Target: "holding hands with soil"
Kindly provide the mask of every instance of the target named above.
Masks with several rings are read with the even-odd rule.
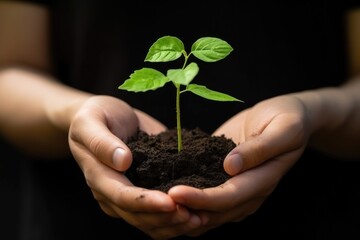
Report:
[[[271,193],[281,179],[301,155],[311,139],[312,146],[325,149],[325,144],[331,145],[332,141],[317,141],[342,129],[353,129],[337,137],[345,139],[355,139],[360,130],[353,118],[340,118],[355,110],[357,91],[360,86],[359,78],[338,89],[322,89],[285,95],[269,99],[239,113],[219,127],[215,135],[224,134],[240,144],[225,158],[225,170],[233,177],[221,186],[201,190],[187,186],[175,186],[166,193],[134,187],[122,173],[131,163],[131,153],[120,139],[125,139],[133,134],[137,126],[153,126],[149,129],[143,128],[147,132],[155,134],[165,129],[163,125],[138,110],[134,112],[125,104],[116,99],[105,97],[93,97],[86,101],[72,119],[70,130],[70,145],[79,164],[95,197],[104,211],[111,216],[121,218],[140,229],[155,239],[167,239],[181,235],[196,236],[227,222],[240,221],[257,210]],[[347,146],[347,152],[355,156],[359,154],[355,144]],[[340,149],[332,148],[331,154],[339,154],[345,146],[338,145]],[[123,149],[122,155],[117,153],[118,148]],[[337,115],[339,111],[343,111],[341,115]],[[115,162],[108,161],[115,158]]]
[[[310,140],[314,148],[327,149],[332,145],[331,139],[327,142],[318,140],[344,129],[353,129],[336,137],[351,140],[359,135],[359,127],[354,123],[360,119],[342,118],[355,111],[358,104],[356,95],[360,85],[358,78],[339,88],[327,88],[284,95],[263,101],[239,113],[224,123],[213,134],[222,135],[232,139],[237,145],[224,160],[224,169],[232,178],[220,186],[201,190],[188,186],[176,186],[170,189],[167,194],[152,190],[139,188],[132,185],[124,175],[112,170],[125,171],[131,165],[131,154],[123,142],[116,140],[117,137],[125,140],[135,133],[136,124],[146,132],[155,134],[163,131],[165,127],[144,113],[138,112],[111,117],[117,110],[113,109],[93,116],[101,116],[102,121],[94,121],[96,128],[87,125],[87,129],[95,129],[92,136],[78,137],[74,139],[93,139],[83,142],[83,147],[79,148],[73,143],[74,154],[85,174],[88,183],[103,210],[111,216],[119,217],[142,230],[154,239],[165,239],[182,235],[197,236],[224,223],[242,220],[257,210],[272,192],[281,179],[299,158]],[[86,121],[91,123],[87,115],[77,114],[72,126],[82,125]],[[87,148],[93,153],[85,156],[97,156],[97,158],[83,160],[84,155],[82,151]],[[70,129],[70,137],[85,134],[76,130],[82,128],[74,127]],[[349,145],[347,151],[357,155],[356,145]],[[344,147],[339,144],[338,150],[332,147],[332,154],[339,154]],[[118,148],[125,149],[121,155],[116,152]],[[105,159],[114,159],[115,155],[117,165]],[[116,123],[120,118],[125,120],[120,124]],[[133,126],[125,129],[120,126]],[[109,132],[102,136],[101,131]],[[110,136],[107,142],[105,136]],[[102,165],[96,159],[107,165]],[[107,108],[98,108],[102,111]]]
[[[359,34],[354,34],[350,45],[353,58],[352,79],[342,85],[286,94],[268,99],[238,113],[220,125],[213,134],[217,136],[223,135],[235,141],[236,147],[224,158],[224,169],[232,177],[220,186],[203,189],[182,185],[172,187],[167,193],[137,187],[124,175],[132,163],[132,153],[126,143],[139,129],[149,134],[157,134],[165,130],[166,126],[153,117],[112,96],[96,95],[77,88],[76,74],[58,75],[69,77],[63,81],[73,82],[73,87],[53,78],[49,34],[51,11],[42,5],[8,1],[2,1],[0,5],[0,47],[4,46],[0,55],[0,131],[5,151],[10,146],[23,154],[21,163],[30,160],[41,166],[33,172],[42,175],[34,181],[35,190],[24,188],[31,198],[39,189],[43,190],[44,205],[35,205],[46,213],[51,201],[57,200],[56,210],[48,215],[54,217],[62,214],[57,205],[61,200],[65,207],[85,207],[72,202],[78,196],[73,189],[83,191],[83,185],[73,187],[73,183],[66,183],[68,172],[61,172],[63,179],[58,180],[62,188],[49,193],[45,190],[53,190],[52,182],[48,186],[42,180],[54,179],[50,175],[61,170],[48,167],[57,165],[39,163],[39,159],[50,162],[75,160],[94,198],[103,212],[112,217],[121,219],[115,237],[121,238],[125,228],[132,234],[127,224],[121,224],[122,219],[154,239],[168,239],[180,236],[197,236],[226,223],[240,221],[257,211],[287,172],[296,162],[308,146],[330,155],[348,159],[359,158],[360,118],[360,78],[354,76],[360,72]],[[186,69],[169,73],[178,76],[176,84],[187,82],[198,72],[195,64]],[[70,233],[69,229],[60,229],[55,219],[50,219],[49,228],[39,234],[46,238],[47,231]],[[92,227],[99,228],[101,233],[111,230],[106,223],[92,222],[93,226],[78,230],[83,234]],[[360,26],[360,17],[355,17],[349,29],[357,33]],[[193,84],[188,90],[202,95],[206,89]],[[38,230],[25,225],[26,230],[36,235]],[[87,46],[79,40],[91,40],[79,37],[76,45]],[[76,217],[84,221],[83,212],[78,211]],[[216,98],[225,95],[209,92]],[[12,161],[12,156],[5,156],[5,161]],[[61,220],[71,221],[72,215]],[[33,202],[24,200],[26,207]],[[82,11],[79,13],[96,13],[91,11]],[[62,196],[70,192],[73,196]],[[68,68],[66,72],[76,68]],[[58,21],[63,24],[68,21]],[[66,39],[71,42],[71,37]]]
[[[132,184],[123,173],[128,169],[132,162],[132,154],[126,145],[126,140],[136,133],[137,127],[149,134],[156,134],[165,130],[165,126],[149,116],[137,110],[133,111],[129,106],[112,98],[100,96],[89,98],[73,118],[69,133],[71,150],[84,173],[87,182],[100,206],[108,215],[121,218],[138,228],[155,239],[166,239],[182,235],[196,236],[227,222],[240,221],[258,209],[266,198],[273,190],[282,177],[301,154],[306,144],[309,133],[304,132],[306,120],[306,112],[303,105],[296,98],[286,97],[290,100],[279,98],[272,99],[259,104],[252,109],[245,110],[226,122],[213,135],[223,135],[234,140],[239,145],[230,152],[224,163],[225,170],[232,178],[220,186],[200,190],[189,186],[176,186],[170,189],[167,194],[153,190],[140,188]],[[131,79],[139,80],[138,76],[144,76],[139,71]],[[127,81],[127,86],[134,89],[134,84]],[[143,80],[144,86],[151,86]],[[217,96],[217,93],[209,96]]]

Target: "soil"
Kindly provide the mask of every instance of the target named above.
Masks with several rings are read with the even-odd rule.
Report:
[[[131,139],[127,143],[133,154],[133,162],[126,174],[130,181],[137,186],[149,189],[154,189],[166,192],[173,186],[178,185],[187,185],[202,189],[205,188],[219,186],[231,177],[223,170],[223,161],[226,155],[235,147],[235,143],[230,139],[228,139],[223,136],[211,136],[198,128],[190,129],[182,129],[182,137],[183,147],[182,151],[178,152],[176,129],[170,129],[157,135],[149,135],[141,131]]]

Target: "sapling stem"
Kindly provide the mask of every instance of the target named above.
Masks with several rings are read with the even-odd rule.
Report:
[[[178,152],[181,152],[183,147],[182,144],[182,134],[181,119],[180,100],[181,89],[181,85],[175,83],[176,91],[176,122],[177,134]],[[182,68],[183,71],[186,66],[187,62],[191,53],[188,55],[184,49],[182,52],[182,53],[184,57],[184,62]]]
[[[178,148],[178,152],[181,152],[182,150],[182,133],[180,111],[180,85],[178,84],[176,84],[176,108],[177,132],[177,138]]]

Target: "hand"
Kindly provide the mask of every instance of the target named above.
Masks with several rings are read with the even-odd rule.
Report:
[[[188,208],[201,217],[202,226],[186,234],[193,236],[198,235],[227,222],[240,221],[256,211],[275,188],[281,179],[301,155],[307,143],[309,134],[307,112],[303,104],[298,98],[289,95],[270,99],[262,102],[251,108],[241,112],[230,119],[217,129],[214,134],[219,135],[223,134],[227,137],[232,138],[237,145],[224,160],[224,168],[233,177],[221,186],[201,190],[186,186],[176,186],[171,189],[168,194],[176,202]]]
[[[125,143],[128,138],[136,133],[138,126],[141,130],[154,134],[164,130],[164,125],[139,110],[135,110],[123,102],[115,98],[107,96],[92,96],[82,104],[72,119],[69,134],[69,142],[72,153],[84,174],[87,183],[103,211],[110,216],[121,218],[132,225],[138,228],[155,239],[164,239],[177,236],[196,227],[200,224],[200,219],[186,209],[178,205],[166,194],[160,191],[148,190],[136,187],[129,181],[123,173],[132,164],[132,157],[131,152]]]

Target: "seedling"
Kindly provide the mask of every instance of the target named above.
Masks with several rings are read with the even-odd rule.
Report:
[[[207,62],[216,62],[228,56],[234,50],[227,42],[221,39],[213,37],[204,37],[197,40],[192,46],[189,55],[185,50],[184,44],[179,38],[172,36],[165,36],[158,39],[150,48],[145,58],[145,62],[166,62],[173,61],[184,55],[184,62],[182,68],[178,69],[168,69],[166,75],[159,71],[152,68],[143,68],[139,70],[135,70],[125,82],[117,88],[134,92],[144,92],[150,90],[155,90],[164,86],[167,82],[172,82],[176,89],[176,111],[178,152],[182,151],[181,121],[180,114],[180,94],[187,92],[191,92],[199,96],[210,100],[219,101],[242,101],[227,94],[208,89],[206,86],[191,83],[199,71],[198,65],[194,62],[188,63],[189,57],[192,55],[201,60]]]

